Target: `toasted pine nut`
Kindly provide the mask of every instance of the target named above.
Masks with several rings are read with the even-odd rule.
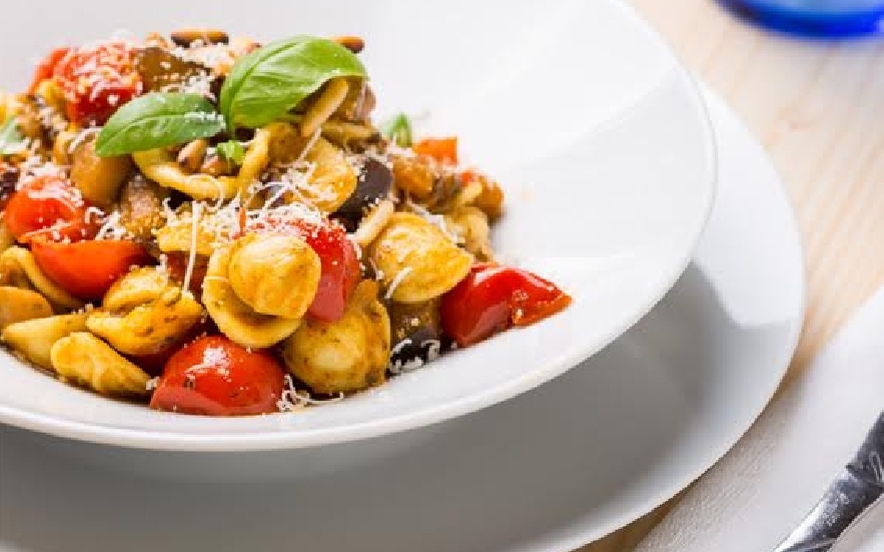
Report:
[[[363,51],[365,45],[364,41],[361,37],[344,35],[335,37],[333,40],[345,47],[352,52],[357,54]]]
[[[188,47],[197,42],[201,42],[204,44],[226,44],[230,41],[227,33],[221,30],[217,29],[186,28],[171,33],[171,39],[177,46]]]

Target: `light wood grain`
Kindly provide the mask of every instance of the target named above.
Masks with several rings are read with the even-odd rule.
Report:
[[[884,42],[871,40],[836,43],[803,41],[767,33],[738,21],[711,0],[628,0],[667,39],[687,66],[700,75],[727,100],[765,146],[784,179],[796,210],[806,250],[808,285],[808,310],[801,342],[784,386],[800,376],[804,366],[844,323],[851,313],[884,282],[884,46]],[[583,549],[579,552],[626,552],[632,549],[668,511],[671,503],[622,530]]]

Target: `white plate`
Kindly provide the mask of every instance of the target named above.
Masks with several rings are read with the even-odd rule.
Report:
[[[30,73],[29,58],[47,51],[51,44],[100,38],[123,26],[139,34],[173,25],[215,25],[263,39],[305,32],[327,35],[356,33],[367,37],[366,62],[384,110],[428,111],[434,115],[424,125],[436,132],[457,132],[471,158],[500,178],[508,193],[508,214],[496,230],[495,241],[503,259],[512,259],[558,282],[575,296],[573,307],[547,321],[458,352],[380,388],[342,402],[294,415],[225,419],[179,416],[105,399],[56,382],[35,371],[22,368],[10,355],[0,356],[0,422],[66,437],[133,447],[188,450],[242,450],[296,448],[361,439],[425,425],[468,413],[524,392],[566,371],[616,338],[643,316],[670,288],[686,266],[706,220],[714,192],[713,142],[703,104],[692,82],[659,39],[633,13],[613,0],[516,1],[505,4],[453,0],[438,4],[405,0],[312,2],[279,2],[267,0],[154,0],[121,4],[113,0],[78,2],[48,0],[37,9],[23,1],[3,5],[4,21],[15,21],[0,32],[0,87],[23,86]]]
[[[282,550],[394,552],[546,552],[571,550],[626,524],[671,497],[716,461],[747,429],[774,392],[792,354],[801,323],[804,290],[801,251],[792,212],[776,176],[760,148],[721,103],[713,99],[713,112],[719,126],[723,175],[720,198],[693,264],[666,299],[632,330],[582,367],[520,398],[447,424],[437,439],[377,465],[300,483],[236,481],[208,484],[143,479],[131,474],[114,474],[47,452],[47,438],[8,428],[0,430],[0,550],[22,552],[81,552],[179,550]],[[114,449],[53,439],[59,447],[79,447],[78,455],[113,459]],[[148,463],[164,453],[124,450],[118,468],[126,470],[125,459]],[[257,470],[269,456],[295,453],[250,453],[240,460]],[[218,455],[191,455],[191,463]]]

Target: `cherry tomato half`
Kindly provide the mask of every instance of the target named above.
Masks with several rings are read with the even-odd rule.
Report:
[[[421,140],[414,144],[412,149],[416,154],[430,157],[441,163],[454,164],[458,164],[458,144],[456,136],[447,138],[429,138]]]
[[[28,90],[29,95],[35,93],[41,83],[45,80],[52,78],[55,69],[58,64],[68,53],[71,49],[67,47],[63,47],[54,49],[40,62],[36,66],[32,82]]]
[[[559,312],[570,304],[572,298],[552,283],[527,271],[490,264],[478,264],[473,267],[471,273],[442,299],[441,310],[442,323],[444,332],[461,346],[470,346],[512,326],[526,326]]]
[[[70,243],[61,243],[44,240],[36,240],[31,243],[31,251],[37,264],[47,277],[77,298],[85,300],[96,300],[102,298],[113,283],[127,273],[132,266],[146,264],[152,260],[143,246],[132,241],[122,240],[89,240]]]
[[[317,320],[325,322],[333,322],[341,320],[349,298],[359,281],[361,274],[361,269],[354,246],[346,236],[346,230],[340,225],[329,221],[319,225],[304,221],[278,221],[270,219],[252,223],[249,229],[253,231],[269,231],[295,234],[305,241],[319,256],[321,264],[321,274],[317,293],[308,311],[308,315]]]
[[[123,42],[107,42],[100,44],[70,50],[57,64],[54,69],[54,74],[64,94],[68,118],[73,122],[83,126],[89,123],[104,124],[117,109],[142,92],[143,86],[141,78],[135,66],[134,51],[131,46]]]
[[[150,402],[151,408],[182,413],[221,416],[253,415],[278,412],[277,403],[280,399],[284,388],[284,371],[277,360],[265,351],[253,351],[242,347],[222,336],[209,336],[200,338],[176,352],[168,361]]]
[[[28,242],[38,238],[75,241],[92,238],[99,227],[98,220],[93,221],[86,215],[89,205],[71,183],[59,176],[41,176],[30,179],[9,199],[4,212],[4,220],[9,231],[21,242]]]

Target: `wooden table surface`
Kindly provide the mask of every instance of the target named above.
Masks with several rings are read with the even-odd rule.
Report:
[[[805,364],[849,318],[850,314],[884,282],[884,78],[884,39],[836,43],[804,41],[767,33],[733,18],[712,0],[627,0],[667,39],[684,63],[716,89],[745,121],[767,149],[784,180],[796,209],[806,252],[808,287],[808,311],[800,344],[785,384],[800,377]],[[579,552],[629,552],[665,514],[668,505],[607,538],[584,548]]]

